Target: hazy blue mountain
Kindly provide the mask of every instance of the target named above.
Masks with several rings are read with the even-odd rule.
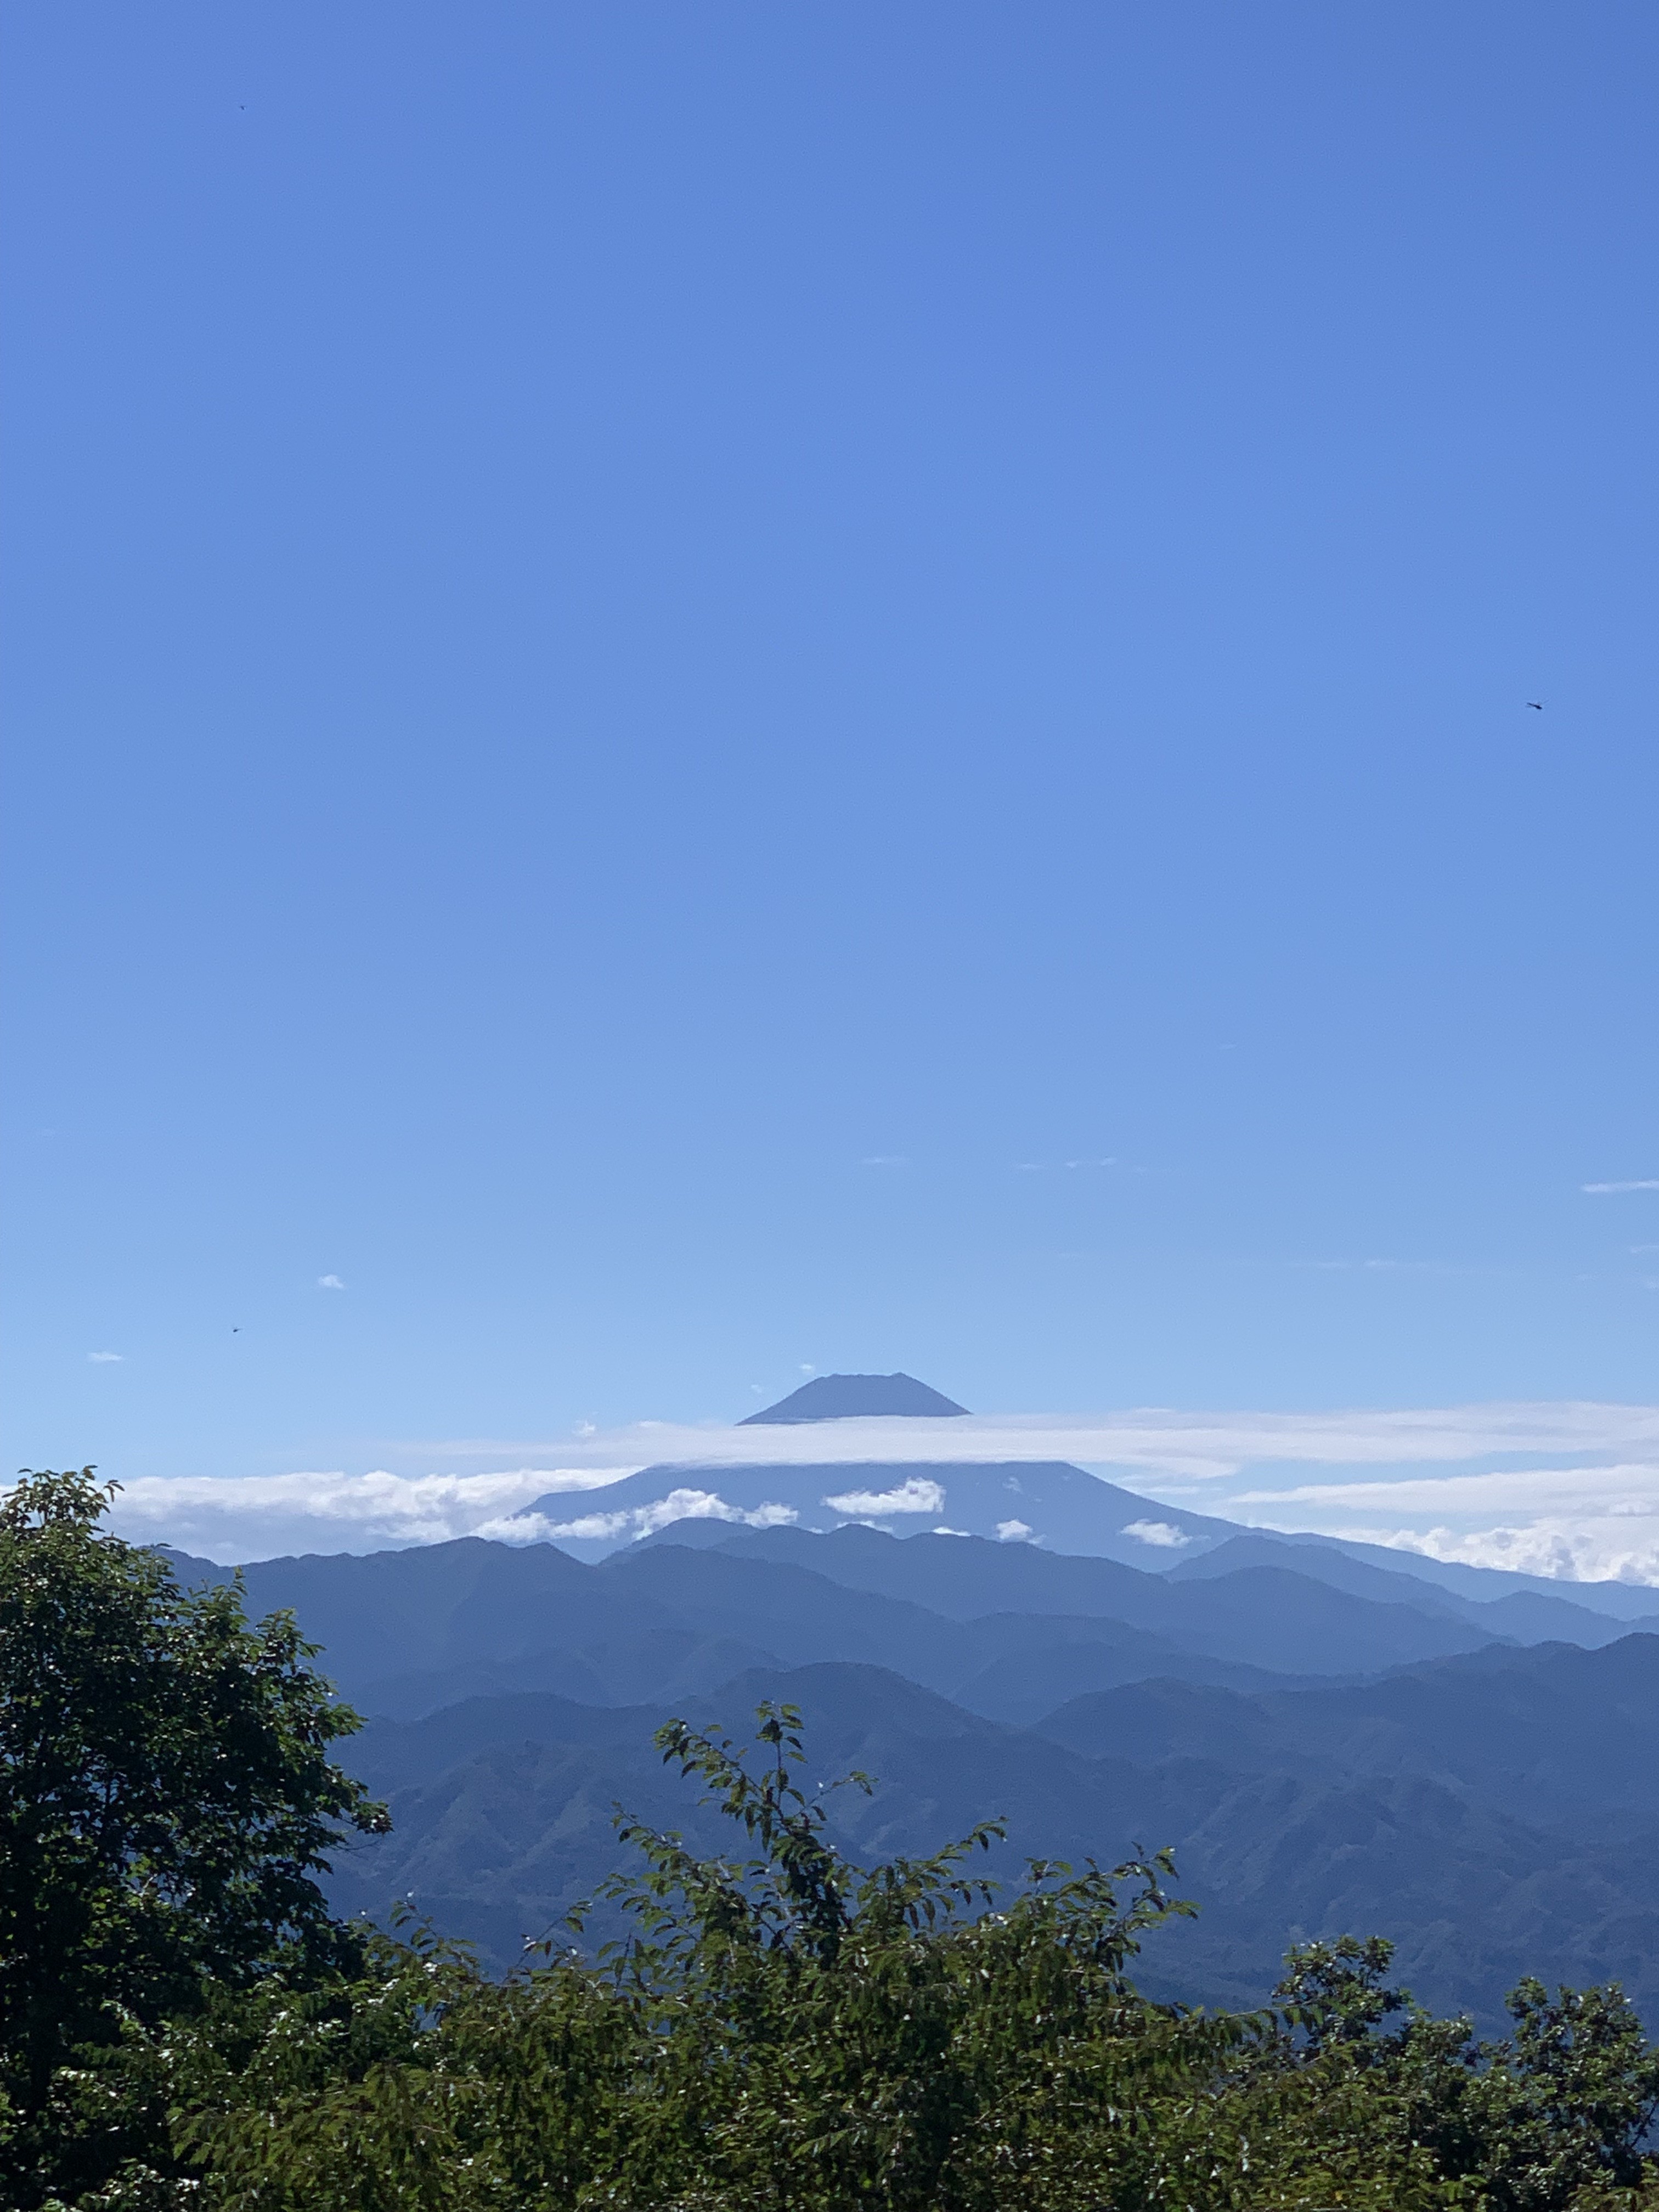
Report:
[[[1360,1673],[1478,1647],[1490,1634],[1460,1619],[1356,1596],[1280,1567],[1248,1566],[1199,1587],[1101,1559],[1057,1554],[1035,1547],[935,1534],[896,1540],[878,1530],[848,1527],[820,1537],[793,1529],[744,1531],[698,1557],[811,1564],[817,1572],[854,1589],[910,1600],[961,1620],[990,1613],[1058,1613],[1110,1619],[1161,1635],[1190,1652],[1294,1674]],[[617,1573],[653,1553],[643,1550],[612,1559],[605,1571]]]
[[[1178,1558],[1165,1571],[1167,1579],[1176,1583],[1209,1579],[1249,1567],[1272,1565],[1285,1567],[1358,1596],[1385,1602],[1403,1602],[1434,1617],[1452,1620],[1470,1619],[1469,1602],[1435,1585],[1384,1569],[1331,1548],[1302,1542],[1298,1538],[1249,1529],[1231,1536],[1199,1556]]]
[[[546,1493],[515,1516],[536,1535],[550,1535],[578,1559],[598,1560],[668,1523],[787,1523],[815,1533],[858,1522],[906,1528],[941,1527],[1007,1540],[1034,1540],[1062,1551],[1110,1557],[1156,1567],[1189,1547],[1205,1547],[1237,1533],[1231,1523],[1151,1502],[1065,1462],[825,1462],[816,1465],[678,1463],[650,1467],[592,1493]],[[860,1416],[955,1417],[966,1409],[907,1374],[885,1376],[833,1375],[817,1377],[744,1424],[809,1425]]]
[[[994,1612],[1052,1613],[1099,1615],[1152,1626],[1152,1615],[1168,1601],[1166,1578],[1105,1558],[1052,1553],[1036,1547],[932,1533],[901,1537],[883,1530],[854,1523],[822,1534],[793,1528],[722,1532],[714,1548],[729,1558],[806,1566],[846,1587],[911,1600],[960,1620]],[[677,1528],[653,1540],[653,1548],[672,1547]],[[621,1571],[632,1554],[612,1559],[606,1571]]]
[[[1196,1557],[1182,1559],[1167,1572],[1170,1581],[1208,1580],[1249,1565],[1279,1565],[1353,1594],[1388,1602],[1402,1602],[1439,1617],[1464,1620],[1496,1635],[1523,1642],[1566,1641],[1593,1648],[1628,1633],[1632,1626],[1659,1626],[1659,1608],[1629,1622],[1573,1601],[1565,1594],[1578,1585],[1557,1585],[1562,1595],[1543,1595],[1529,1589],[1474,1598],[1303,1538],[1253,1531],[1237,1535]]]
[[[1278,1564],[1364,1596],[1384,1598],[1367,1577],[1389,1576],[1396,1587],[1387,1601],[1433,1611],[1528,1595],[1618,1621],[1659,1620],[1659,1593],[1621,1583],[1571,1584],[1431,1560],[1413,1552],[1316,1535],[1268,1533],[1156,1502],[1064,1462],[902,1462],[749,1466],[679,1463],[651,1467],[593,1493],[547,1493],[522,1511],[526,1534],[549,1535],[580,1559],[596,1561],[666,1527],[685,1528],[689,1543],[714,1541],[703,1531],[726,1524],[789,1525],[816,1534],[860,1522],[901,1532],[942,1528],[1172,1571],[1178,1579],[1202,1573],[1202,1561],[1224,1545],[1233,1547],[1224,1568]],[[966,1410],[914,1376],[819,1376],[745,1423],[809,1425],[860,1416],[957,1416]],[[1549,1615],[1516,1608],[1491,1619],[1464,1613],[1494,1634],[1563,1637],[1589,1644],[1606,1634],[1568,1611]],[[1292,1561],[1274,1559],[1273,1547],[1295,1547],[1302,1556]]]
[[[1504,1991],[1525,1969],[1573,1982],[1620,1976],[1652,2016],[1659,2008],[1659,1824],[1643,1811],[1642,1785],[1608,1781],[1605,1742],[1583,1754],[1598,1780],[1576,1820],[1552,1819],[1574,1781],[1528,1749],[1589,1700],[1604,1705],[1651,1776],[1655,1653],[1492,1650],[1413,1671],[1405,1705],[1376,1705],[1388,1684],[1243,1697],[1155,1683],[1085,1701],[1042,1732],[1000,1727],[885,1671],[844,1664],[755,1671],[680,1709],[741,1729],[758,1696],[787,1695],[807,1711],[814,1783],[858,1765],[879,1778],[873,1798],[844,1790],[831,1800],[835,1833],[854,1858],[930,1849],[988,1813],[1007,1816],[1012,1833],[992,1867],[1010,1876],[1028,1853],[1116,1858],[1135,1841],[1174,1844],[1200,1921],[1158,1938],[1145,1961],[1147,1986],[1195,2001],[1252,2002],[1263,1994],[1288,1942],[1348,1930],[1388,1932],[1400,1942],[1401,1972],[1436,2007],[1468,2006],[1493,2021]],[[719,1822],[647,1748],[661,1707],[593,1712],[555,1698],[479,1699],[414,1724],[375,1723],[351,1748],[364,1778],[392,1797],[394,1834],[353,1853],[335,1882],[340,1903],[379,1911],[400,1895],[506,1962],[525,1934],[539,1934],[614,1865],[613,1800],[708,1850],[729,1843]],[[1050,1732],[1078,1728],[1085,1705],[1106,1725],[1084,1748]],[[1502,1708],[1508,1736],[1480,1751]],[[1409,1751],[1417,1714],[1427,1727],[1420,1757]],[[1504,1762],[1518,1749],[1535,1762],[1519,1772]]]
[[[642,1588],[629,1595],[552,1545],[512,1547],[471,1538],[441,1545],[364,1555],[308,1555],[258,1562],[243,1570],[251,1614],[291,1608],[307,1636],[324,1647],[322,1664],[346,1697],[366,1711],[410,1716],[478,1693],[537,1689],[605,1704],[703,1690],[746,1665],[774,1663],[775,1655],[735,1622],[708,1632],[651,1601]],[[184,1580],[224,1579],[228,1571],[173,1553],[175,1569]]]
[[[1033,1538],[1057,1552],[1103,1556],[1158,1569],[1183,1550],[1218,1543],[1238,1533],[1234,1524],[1179,1509],[1152,1506],[1146,1498],[1063,1462],[904,1462],[672,1466],[647,1468],[594,1492],[544,1494],[514,1517],[536,1534],[549,1534],[572,1555],[592,1562],[625,1549],[648,1526],[656,1528],[678,1497],[672,1528],[785,1521],[809,1533],[823,1533],[848,1524],[883,1524],[901,1531],[941,1527],[1006,1541]]]
[[[1468,1617],[1495,1633],[1528,1644],[1549,1642],[1565,1642],[1595,1649],[1634,1632],[1659,1633],[1659,1611],[1650,1611],[1624,1620],[1558,1596],[1522,1589],[1494,1600],[1468,1602]]]
[[[1498,1642],[1570,1638],[1591,1646],[1613,1632],[1604,1617],[1522,1592],[1483,1605],[1310,1547],[1243,1534],[1170,1575],[1028,1545],[935,1534],[902,1539],[857,1524],[819,1535],[799,1528],[742,1529],[705,1522],[682,1523],[592,1565],[549,1543],[514,1547],[477,1540],[370,1555],[318,1555],[255,1563],[243,1571],[254,1612],[292,1607],[344,1692],[366,1711],[411,1717],[470,1696],[537,1690],[602,1705],[696,1695],[747,1667],[844,1662],[884,1666],[988,1717],[1028,1723],[1075,1696],[1159,1675],[1214,1687],[1267,1688],[1278,1679],[1364,1676]],[[181,1559],[186,1577],[228,1572]]]
[[[815,1377],[773,1406],[748,1416],[742,1425],[800,1423],[836,1419],[890,1416],[929,1418],[962,1416],[969,1410],[902,1371],[888,1375],[826,1375]]]
[[[1327,1547],[1348,1557],[1482,1602],[1526,1592],[1549,1598],[1562,1598],[1620,1620],[1633,1623],[1659,1620],[1659,1590],[1650,1585],[1608,1581],[1576,1582],[1438,1560],[1411,1550],[1306,1533],[1285,1539],[1306,1546]]]
[[[1249,1690],[1295,1686],[1304,1678],[1181,1649],[1169,1639],[1110,1620],[1086,1616],[993,1614],[971,1623],[979,1647],[992,1655],[949,1690],[955,1702],[979,1716],[1020,1725],[1032,1723],[1055,1708],[1056,1700],[1150,1679]]]
[[[1432,1778],[1533,1823],[1583,1826],[1611,1814],[1659,1815],[1659,1636],[1635,1633],[1595,1651],[1559,1644],[1487,1650],[1398,1672],[1370,1684],[1254,1692],[1153,1680],[1075,1698],[1039,1723],[1039,1733],[1089,1756],[1121,1755],[1147,1762],[1200,1755],[1249,1771],[1335,1772]]]
[[[547,1493],[522,1511],[527,1534],[548,1535],[582,1560],[603,1559],[653,1533],[680,1528],[691,1545],[720,1541],[707,1532],[724,1525],[792,1526],[813,1534],[861,1523],[894,1531],[945,1529],[1170,1571],[1178,1579],[1202,1576],[1204,1561],[1225,1545],[1232,1547],[1222,1571],[1277,1564],[1361,1595],[1437,1613],[1463,1601],[1464,1616],[1496,1635],[1565,1638],[1588,1644],[1606,1638],[1582,1613],[1627,1623],[1659,1622],[1659,1592],[1618,1583],[1572,1583],[1437,1561],[1408,1551],[1322,1536],[1269,1533],[1153,1501],[1064,1462],[945,1462],[740,1466],[714,1463],[655,1465],[593,1493]],[[777,1404],[747,1418],[749,1423],[807,1425],[861,1415],[951,1416],[965,1410],[911,1376],[817,1376]],[[1467,1609],[1522,1595],[1577,1608],[1551,1614],[1519,1607],[1488,1618]],[[1273,1547],[1295,1547],[1295,1560],[1276,1559]],[[1368,1578],[1390,1577],[1390,1596]]]
[[[745,1668],[855,1660],[887,1667],[989,1711],[1031,1717],[1077,1692],[1157,1674],[1253,1688],[1278,1681],[1274,1671],[1188,1651],[1174,1639],[1105,1620],[1005,1615],[981,1624],[951,1619],[909,1600],[853,1590],[802,1565],[710,1557],[680,1547],[639,1547],[602,1569],[580,1565],[551,1546],[511,1547],[470,1539],[415,1551],[264,1561],[246,1571],[248,1603],[255,1613],[292,1608],[343,1693],[366,1711],[408,1719],[478,1695],[535,1691],[602,1705],[703,1692]],[[229,1572],[173,1554],[185,1580],[224,1579]],[[1018,1673],[1020,1660],[1047,1662],[1036,1674]]]
[[[1202,1628],[1194,1635],[1162,1632],[1150,1621],[1125,1620],[1121,1608],[1097,1607],[1073,1616],[1048,1608],[973,1615],[929,1607],[896,1593],[865,1590],[814,1571],[821,1553],[849,1538],[891,1546],[894,1540],[865,1530],[848,1530],[839,1538],[798,1539],[813,1568],[790,1561],[670,1546],[644,1547],[611,1560],[599,1571],[630,1593],[644,1589],[653,1603],[709,1636],[733,1620],[789,1665],[840,1659],[885,1666],[989,1717],[1034,1718],[1079,1688],[1161,1675],[1241,1686],[1272,1686],[1285,1670],[1252,1656],[1251,1639]],[[1382,1647],[1377,1627],[1361,1610],[1344,1623],[1343,1638],[1320,1643],[1316,1673],[1327,1674],[1362,1650],[1371,1662]],[[1132,1584],[1125,1602],[1137,1609],[1176,1612],[1158,1578],[1114,1570]],[[1443,1649],[1443,1638],[1433,1630],[1411,1639],[1412,1657],[1424,1641]],[[1292,1628],[1281,1616],[1262,1638],[1282,1642]],[[1329,1613],[1323,1594],[1310,1587],[1321,1616]],[[1458,1649],[1475,1639],[1460,1627]]]
[[[1354,1597],[1279,1569],[1250,1568],[1196,1589],[1103,1560],[1064,1559],[1028,1548],[932,1535],[901,1541],[866,1529],[849,1528],[818,1538],[792,1531],[753,1532],[714,1550],[659,1545],[615,1556],[596,1577],[684,1627],[708,1636],[742,1632],[791,1664],[841,1659],[890,1666],[929,1687],[957,1696],[981,1664],[992,1617],[1004,1653],[1085,1641],[1091,1620],[1145,1633],[1170,1650],[1283,1674],[1349,1675],[1477,1648],[1490,1638],[1472,1625]]]
[[[1598,1650],[1497,1642],[1470,1620],[1530,1605],[1527,1592],[1482,1607],[1455,1595],[1395,1604],[1394,1578],[1349,1560],[1304,1574],[1301,1547],[1243,1538],[1205,1573],[1153,1574],[1113,1561],[954,1535],[897,1539],[873,1528],[727,1530],[711,1547],[653,1540],[587,1565],[545,1544],[517,1548],[472,1540],[414,1551],[259,1562],[246,1576],[254,1611],[290,1605],[353,1700],[381,1715],[350,1747],[350,1761],[392,1800],[395,1834],[342,1860],[337,1899],[380,1913],[401,1894],[505,1965],[615,1863],[611,1809],[617,1800],[714,1849],[722,1835],[650,1750],[650,1729],[672,1710],[740,1725],[760,1694],[796,1695],[811,1715],[816,1780],[856,1764],[883,1778],[875,1799],[836,1798],[837,1832],[854,1856],[929,1848],[987,1813],[1014,1821],[1003,1872],[1030,1853],[1118,1857],[1135,1841],[1174,1843],[1202,1920],[1158,1943],[1148,1984],[1194,2002],[1254,2002],[1288,1942],[1350,1929],[1395,1936],[1406,1973],[1435,2004],[1468,2003],[1487,2017],[1523,1966],[1574,1981],[1621,1975],[1645,2004],[1659,2008],[1659,1638],[1632,1634]],[[179,1559],[186,1580],[227,1571]]]
[[[1219,1686],[1267,1687],[1268,1677],[1356,1675],[1480,1646],[1487,1634],[1468,1623],[1358,1597],[1278,1568],[1249,1568],[1197,1586],[1097,1559],[1075,1559],[969,1538],[926,1536],[903,1541],[854,1526],[821,1537],[794,1530],[748,1531],[713,1549],[664,1543],[634,1547],[599,1565],[582,1565],[550,1544],[514,1547],[478,1540],[369,1555],[312,1556],[260,1562],[245,1570],[248,1603],[255,1613],[291,1608],[343,1693],[363,1711],[410,1718],[471,1696],[533,1690],[594,1703],[626,1704],[702,1692],[745,1667],[855,1662],[883,1667],[991,1716],[1030,1720],[1077,1692],[1159,1674]]]

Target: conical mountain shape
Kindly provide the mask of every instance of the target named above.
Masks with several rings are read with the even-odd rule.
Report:
[[[889,1375],[833,1374],[816,1376],[776,1404],[750,1415],[742,1425],[798,1424],[860,1417],[946,1417],[965,1415],[967,1409],[908,1375],[898,1371]]]

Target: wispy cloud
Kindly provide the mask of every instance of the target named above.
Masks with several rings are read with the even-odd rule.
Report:
[[[91,1351],[87,1355],[88,1361],[93,1364],[120,1364],[124,1359],[124,1355],[110,1351]]]
[[[514,1543],[568,1540],[607,1541],[620,1538],[638,1539],[683,1521],[709,1519],[754,1528],[791,1526],[799,1517],[795,1510],[783,1504],[766,1503],[747,1512],[726,1502],[715,1492],[682,1487],[645,1506],[608,1512],[598,1511],[560,1522],[541,1514],[519,1515],[482,1524],[474,1534]]]
[[[331,1273],[318,1277],[318,1286],[329,1290],[342,1291],[347,1286],[337,1274]]]
[[[1615,1517],[1659,1517],[1659,1464],[1629,1462],[1610,1466],[1579,1466],[1439,1474],[1433,1476],[1401,1476],[1383,1480],[1334,1480],[1284,1487],[1245,1489],[1235,1494],[1234,1504],[1261,1506],[1316,1505],[1330,1511],[1387,1504],[1396,1511],[1480,1515],[1493,1511],[1547,1513],[1578,1509]]]
[[[117,1496],[111,1517],[119,1532],[137,1540],[162,1542],[223,1562],[270,1557],[289,1551],[356,1552],[442,1541],[472,1533],[550,1492],[592,1492],[621,1474],[544,1465],[486,1474],[404,1475],[382,1469],[363,1474],[323,1470],[252,1476],[139,1476],[126,1480]]]
[[[1585,1194],[1618,1194],[1659,1190],[1659,1177],[1587,1182],[1580,1186]]]
[[[1659,1456],[1659,1406],[1562,1401],[1499,1402],[1437,1408],[1192,1413],[1158,1407],[1076,1414],[988,1413],[945,1418],[857,1418],[778,1426],[643,1422],[563,1440],[464,1439],[380,1445],[397,1462],[453,1466],[468,1461],[592,1468],[600,1481],[652,1462],[683,1466],[912,1464],[1060,1459],[1156,1478],[1160,1487],[1229,1484],[1248,1468],[1278,1462],[1331,1466],[1464,1462],[1496,1455]]]

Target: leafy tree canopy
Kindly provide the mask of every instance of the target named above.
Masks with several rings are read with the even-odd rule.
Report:
[[[762,1706],[753,1765],[723,1736],[672,1723],[657,1738],[665,1757],[704,1782],[733,1821],[745,1853],[708,1861],[623,1818],[642,1866],[607,1886],[635,1930],[595,1963],[554,1947],[501,1984],[428,1936],[379,1940],[360,1983],[297,1993],[271,1984],[196,2035],[182,2069],[180,2140],[204,2172],[206,2203],[241,2212],[484,2212],[608,2206],[655,2212],[1248,2212],[1340,2206],[1358,2212],[1566,2212],[1659,2202],[1640,2144],[1659,2096],[1659,2062],[1617,1990],[1516,1994],[1516,2034],[1499,2046],[1475,2045],[1466,2021],[1434,2021],[1387,1984],[1389,1946],[1350,1940],[1294,1952],[1273,2008],[1252,2016],[1208,2016],[1149,2002],[1127,1972],[1141,1941],[1178,1911],[1157,1854],[1111,1869],[1033,1864],[1023,1890],[1002,1904],[973,1870],[988,1826],[932,1858],[854,1869],[826,1837],[823,1796],[796,1782],[804,1748],[792,1708]]]
[[[182,1592],[160,1556],[114,1538],[100,1525],[112,1494],[88,1470],[27,1472],[0,1506],[0,2081],[8,2130],[0,2151],[0,2197],[19,2207],[87,2188],[116,2167],[146,2128],[100,2068],[133,2036],[197,2008],[204,1984],[243,1988],[280,1963],[296,1978],[352,1964],[349,1937],[331,1919],[316,1879],[343,1837],[384,1826],[385,1814],[329,1759],[330,1745],[358,1725],[308,1663],[313,1652],[286,1614],[250,1628],[236,1588]]]

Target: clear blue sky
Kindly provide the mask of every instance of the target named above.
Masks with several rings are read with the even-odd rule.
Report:
[[[1659,16],[1650,5],[629,4],[12,4],[7,29],[7,1458],[147,1474],[392,1464],[394,1439],[550,1437],[576,1422],[738,1413],[817,1368],[908,1368],[975,1407],[1446,1403],[1491,1395],[1652,1397],[1659,1382],[1659,1190],[1582,1188],[1659,1179],[1659,650],[1656,645]]]

